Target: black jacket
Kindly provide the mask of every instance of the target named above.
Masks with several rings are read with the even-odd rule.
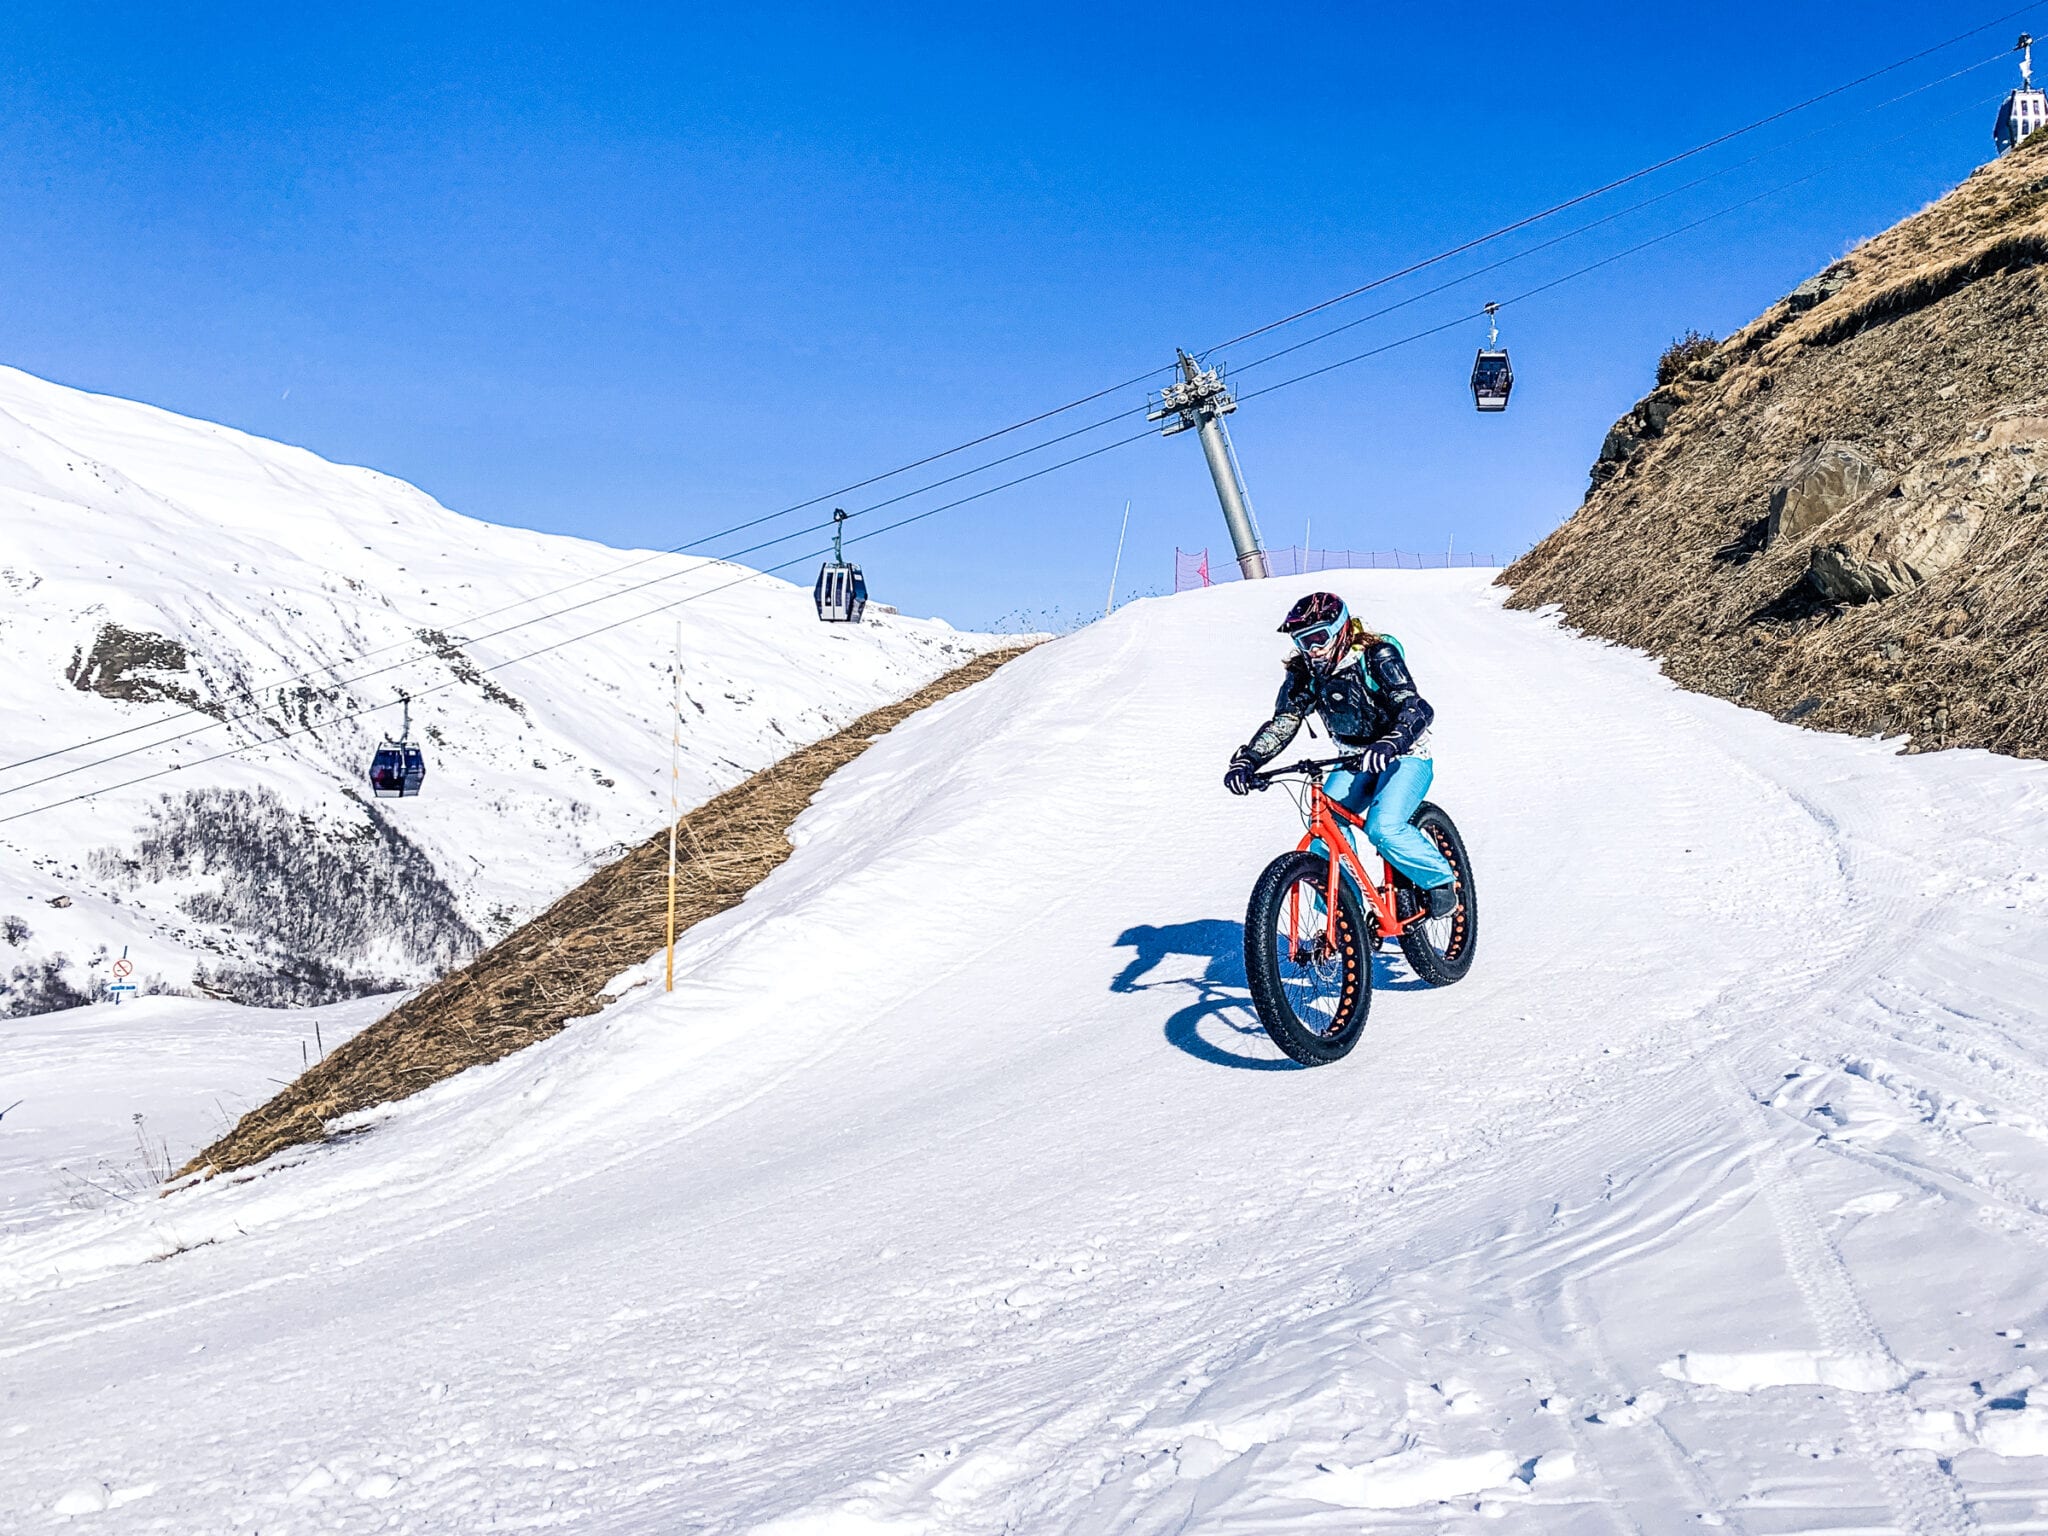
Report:
[[[1397,646],[1379,639],[1326,676],[1317,676],[1300,654],[1290,658],[1272,719],[1257,732],[1244,750],[1256,765],[1264,765],[1288,746],[1311,710],[1319,716],[1340,747],[1354,750],[1375,742],[1384,742],[1398,754],[1410,750],[1434,720],[1434,710],[1419,694]]]

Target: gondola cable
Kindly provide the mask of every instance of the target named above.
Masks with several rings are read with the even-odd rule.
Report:
[[[1842,163],[1838,161],[1760,192],[1524,290],[1497,304],[1499,308],[1521,303],[1750,206],[1811,181]],[[355,718],[385,705],[366,705],[323,720],[183,764],[174,764],[131,779],[0,818],[0,825],[42,811],[73,803],[237,755],[263,745],[284,741]],[[845,541],[851,543],[877,537],[1112,451],[1150,438],[1153,434],[1149,428],[871,530]],[[1462,312],[1442,322],[1369,349],[1242,394],[1242,401],[1276,392],[1465,325],[1488,312],[1483,309]],[[824,550],[744,574],[735,580],[592,629],[508,659],[478,668],[478,673],[490,673],[707,596],[729,589],[759,575],[775,573],[806,563]],[[814,530],[808,528],[737,552],[731,558],[772,546]],[[867,515],[907,498],[909,492],[849,515],[848,519]],[[455,679],[415,692],[415,698],[456,686],[463,680]],[[1855,159],[1889,146],[1889,140],[1865,147]],[[81,770],[73,768],[37,782],[46,782]],[[1972,110],[1980,104],[1972,102],[1957,112]],[[502,634],[524,626],[507,626]]]
[[[680,570],[667,572],[497,629],[461,637],[464,644],[478,644],[716,566],[834,527],[833,522],[803,527],[722,555],[706,557]],[[186,710],[159,723],[168,726],[196,714],[207,716],[207,722],[82,763],[71,764],[34,779],[0,787],[0,799],[199,736],[219,728],[267,717],[265,709],[257,708],[217,717],[200,710]],[[1140,407],[1107,417],[979,465],[873,503],[848,516],[864,516],[1022,458],[1142,412]],[[335,687],[343,689],[436,659],[436,653],[430,650],[333,681]],[[144,728],[137,727],[99,739],[105,741]]]
[[[1283,319],[1273,322],[1257,329],[1244,333],[1234,340],[1243,340],[1267,332],[1348,300],[1406,274],[1423,269],[1436,263],[1457,252],[1464,252],[1644,177],[1669,166],[1724,143],[1867,82],[1929,55],[1988,28],[1997,25],[2011,17],[2024,14],[2025,7],[1843,85],[1758,120],[1755,123],[1719,136],[1680,154],[1671,157],[1608,184],[1605,187],[1599,188],[1572,198],[1539,213],[1516,222],[1492,233],[1467,242],[1443,254],[1412,265],[1412,266],[1373,283],[1362,286],[1325,302],[1285,317]],[[811,530],[808,527],[773,540],[768,540],[732,554],[704,560],[682,571],[672,572],[571,605],[518,623],[504,626],[480,636],[464,637],[465,643],[472,644],[558,617],[689,573],[689,572],[704,569],[706,566],[737,558],[740,556],[764,548],[787,542],[789,539],[801,536]],[[1043,451],[1046,448],[1099,429],[1136,413],[1136,409],[1120,412],[988,462],[884,500],[862,510],[862,514],[852,514],[858,516],[908,499],[949,483],[957,483],[959,481],[977,475],[1004,463],[1013,462],[1018,458],[1022,458],[1032,453]],[[1045,421],[1077,406],[1133,386],[1162,372],[1156,369],[1134,377],[1134,378],[1083,397],[1045,412],[1038,413],[1037,415],[985,435],[960,445],[912,462],[883,474],[867,478],[866,480],[855,482],[855,486],[875,484],[915,467],[945,458],[976,444],[986,443],[1020,428],[1033,423]],[[196,728],[192,731],[185,731],[92,762],[70,766],[60,771],[30,782],[9,787],[0,791],[1,796],[19,790],[31,788],[83,771],[106,765],[107,763],[114,762],[146,751],[156,750],[221,725],[241,722],[252,718],[259,718],[262,713],[260,710],[251,710],[239,715],[213,720],[208,725]],[[534,597],[519,600],[514,603],[489,611],[485,615],[504,612],[541,600],[551,595],[574,589],[575,586],[588,584],[590,581],[608,579],[609,577],[617,575],[657,559],[695,548],[723,535],[713,534],[674,549],[642,556],[637,560],[615,568],[612,571],[580,579],[553,590],[551,593],[542,593]],[[1573,276],[1581,275],[1670,238],[1672,238],[1725,213],[1750,204],[1762,197],[1771,195],[1769,191],[1681,227],[1678,230],[1668,232],[1601,261],[1591,264],[1588,267],[1582,268],[1577,273],[1567,275],[1567,277],[1538,287],[1507,302],[1507,303],[1520,302],[1535,293],[1544,291]],[[182,711],[179,715],[169,716],[154,722],[144,722],[87,741],[0,766],[1,772],[123,737],[143,730],[150,730],[174,724],[178,719],[189,717],[190,715],[205,712],[195,710]],[[1332,370],[1333,368],[1348,366],[1351,363],[1373,357],[1393,347],[1409,343],[1424,335],[1436,334],[1440,330],[1448,327],[1436,327],[1378,348],[1357,354],[1351,358],[1307,372],[1301,375],[1297,375],[1295,378],[1267,387],[1240,398],[1252,398],[1254,395],[1272,392],[1301,380],[1318,376]],[[1046,471],[1038,471],[962,500],[977,500],[979,495],[1008,488],[1010,485],[1021,483],[1021,480],[1036,478],[1038,474],[1094,456],[1094,452],[1107,451],[1107,448],[1122,446],[1124,443],[1140,440],[1150,433],[1140,433],[1106,446],[1107,448],[1093,451],[1045,468]],[[1363,320],[1348,322],[1346,325],[1332,329],[1245,365],[1238,370],[1241,373],[1246,369],[1268,361],[1289,352],[1314,344],[1330,335],[1336,334],[1339,331],[1345,330],[1363,322]],[[794,504],[791,507],[734,526],[733,530],[727,530],[727,532],[755,527],[818,502],[826,497],[812,498],[809,502]],[[432,658],[428,654],[416,656],[352,678],[339,680],[339,686],[345,687],[380,673],[404,666],[416,665]],[[1531,251],[1506,258],[1504,262],[1492,264],[1497,266],[1506,264],[1505,262],[1520,259],[1520,256],[1535,252],[1633,210],[1622,210],[1621,214],[1611,215],[1590,223],[1578,230],[1531,248]],[[1984,66],[1984,64],[1995,62],[1997,60],[2006,57],[2004,51],[1983,62],[1951,73],[1941,80],[1929,83],[1902,94],[1900,97],[1891,98],[1891,102],[1904,98]],[[297,674],[298,679],[316,676],[323,672],[331,672],[335,667],[343,665],[342,662],[334,662]],[[409,641],[395,643],[364,654],[360,660],[411,643]],[[1380,315],[1401,307],[1415,299],[1403,301],[1403,305],[1388,306],[1386,310],[1380,311],[1369,317],[1364,317],[1364,319],[1377,318]],[[1441,291],[1445,287],[1453,286],[1456,282],[1469,281],[1471,276],[1476,274],[1468,274],[1467,277],[1440,286],[1438,289],[1429,290],[1430,293]],[[1674,194],[1660,194],[1658,198],[1644,200],[1642,203],[1635,206],[1647,206],[1649,203],[1662,200],[1663,197]],[[1812,174],[1785,185],[1793,186],[1812,179]],[[933,510],[946,510],[961,503],[947,503],[945,507]],[[919,514],[916,518],[908,519],[906,521],[917,521],[931,513]],[[353,713],[331,718],[331,719],[351,718]],[[1712,179],[1712,177],[1700,178],[1689,185],[1697,185],[1699,181]],[[775,570],[785,569],[786,565],[772,567]],[[1469,316],[1461,316],[1460,321],[1469,319]],[[1890,105],[1890,102],[1880,103],[1878,106]],[[827,496],[839,494],[838,492],[826,493]],[[1416,298],[1426,297],[1427,294],[1415,296]],[[901,526],[893,523],[890,527]],[[1218,346],[1232,343],[1219,343]],[[1682,191],[1684,188],[1674,190]],[[1774,191],[1783,189],[1772,189]]]
[[[2040,8],[2036,5],[2022,6],[1897,61],[1722,134],[1507,225],[1313,305],[1204,349],[1200,357],[1293,323],[1520,230],[1688,160],[1782,120]],[[2008,58],[2010,50],[2001,50],[1995,58]]]
[[[371,704],[184,763],[173,764],[116,783],[0,817],[0,825],[205,766],[340,724],[388,706]],[[829,551],[817,550],[759,570],[747,571],[733,580],[475,669],[487,675],[730,589],[751,580],[807,564]],[[1499,308],[1523,302],[1822,175],[1830,166],[1771,188],[1499,301]],[[882,536],[1082,462],[1154,437],[1149,428],[870,530],[842,542],[856,543]],[[1240,401],[1269,395],[1468,324],[1485,310],[1465,312],[1392,341],[1243,394]],[[412,694],[421,697],[463,685],[465,679],[453,678]],[[879,506],[849,515],[847,520],[878,510]],[[759,546],[787,541],[792,535]],[[1863,153],[1887,146],[1877,143]]]
[[[1230,368],[1234,377],[1435,296],[1574,240],[1592,231],[1754,165],[1779,152],[1842,126],[1834,124],[1638,201],[1396,301]],[[2010,50],[2004,51],[1866,109],[1865,113],[1882,109],[1927,90],[2008,59]],[[1882,147],[1919,135],[1928,125],[1922,124],[1873,146]],[[1974,99],[1962,107],[1932,120],[1943,123],[1981,105]],[[1839,158],[1821,169],[1828,169],[1845,162]],[[1853,159],[1868,153],[1869,145]]]
[[[1504,237],[1531,227],[1556,215],[1690,159],[1889,74],[2025,14],[2039,7],[2025,5],[1861,76],[1724,133],[1591,190],[1579,194],[1352,289],[1204,349],[1201,356],[1289,325]],[[466,625],[542,601],[599,580],[607,580],[657,560],[689,552],[716,539],[747,530],[872,485],[950,457],[1145,382],[1171,370],[1163,367],[1150,369],[1124,381],[1086,394],[1059,406],[1035,414],[895,468],[746,521],[666,550],[653,552],[611,569],[536,595],[472,615],[460,622]],[[115,740],[143,731],[160,728],[208,711],[190,709],[152,721],[142,722],[62,747],[6,763],[0,763],[0,772],[5,772]],[[1006,462],[1117,420],[1132,412],[1124,412],[1112,417],[995,461]],[[345,663],[339,661],[322,665],[261,685],[266,690],[322,675]],[[409,639],[374,649],[353,659],[358,662],[403,646],[415,645],[415,640]],[[530,620],[536,624],[563,612],[589,605],[584,603]],[[983,466],[937,483],[950,483],[993,466]],[[601,602],[640,588],[636,585],[595,599]],[[1937,81],[1903,94],[1910,95],[1944,82]],[[1987,64],[2007,57],[2006,49],[1983,63]],[[92,764],[76,765],[80,769],[92,767],[110,759],[101,759]],[[1955,73],[1959,74],[1984,66],[1980,63]],[[257,689],[250,687],[242,691],[253,698]],[[183,733],[166,740],[179,740],[192,733]],[[421,662],[430,658],[423,654],[413,659]]]
[[[1440,326],[1296,375],[1282,381],[1236,395],[1240,403],[1266,395],[1378,355],[1388,349],[1486,317],[1489,307],[1505,308],[1525,301],[1809,182],[1853,160],[1863,158],[1898,141],[1898,137],[1866,146],[1855,155],[1832,161],[1804,175],[1773,186],[1522,291],[1496,305],[1467,311]],[[1982,102],[1973,101],[1937,120],[1942,121],[1982,107]],[[1237,370],[1238,374],[1299,347],[1290,347]],[[1310,341],[1325,339],[1348,327],[1337,327]]]

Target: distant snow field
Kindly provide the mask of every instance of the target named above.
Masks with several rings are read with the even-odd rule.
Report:
[[[0,367],[0,802],[0,1018],[100,998],[124,952],[138,989],[199,990],[245,1002],[311,1004],[421,983],[510,929],[664,823],[671,707],[668,665],[680,623],[685,705],[680,791],[688,806],[967,660],[989,640],[874,609],[862,625],[820,625],[807,587],[700,557],[633,552],[476,522],[393,478],[140,404],[89,395]],[[419,798],[374,801],[364,779],[376,743],[401,727],[403,690],[430,767]],[[798,516],[757,534],[798,536],[756,557],[770,565],[830,542]],[[615,623],[619,626],[507,667],[500,664]]]
[[[0,1243],[0,1527],[25,1531],[801,1533],[1530,1531],[1968,1532],[2048,1529],[2048,1401],[2039,1401],[2048,1290],[2048,765],[1811,734],[1672,687],[1646,659],[1501,609],[1482,572],[1325,577],[1405,645],[1438,716],[1436,791],[1472,845],[1487,923],[1471,978],[1436,993],[1388,959],[1363,1044],[1339,1065],[1299,1071],[1265,1041],[1245,996],[1238,922],[1256,871],[1298,834],[1285,796],[1228,797],[1220,769],[1270,705],[1281,661],[1272,624],[1304,582],[1250,583],[1132,605],[911,720],[834,778],[795,828],[796,853],[742,905],[688,934],[670,995],[652,963],[620,978],[617,1003],[529,1051],[349,1121],[350,1135],[168,1198],[45,1207]],[[147,1020],[152,1053],[76,1038],[115,1114],[194,1123],[222,1013],[175,1002]],[[278,1015],[221,1072],[243,1094],[299,1043]],[[94,1135],[70,1109],[44,1145],[0,1138],[7,1167],[61,1163]],[[64,1050],[64,1025],[33,1020],[37,1053]]]

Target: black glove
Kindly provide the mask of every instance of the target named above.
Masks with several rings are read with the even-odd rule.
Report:
[[[1359,754],[1360,772],[1370,778],[1384,773],[1400,756],[1387,742],[1376,742],[1369,745]]]
[[[1256,785],[1253,777],[1259,765],[1248,753],[1241,749],[1233,757],[1229,768],[1224,777],[1224,785],[1232,794],[1241,796],[1260,786]]]

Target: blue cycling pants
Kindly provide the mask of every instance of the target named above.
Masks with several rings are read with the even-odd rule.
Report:
[[[1433,779],[1433,764],[1429,758],[1402,756],[1376,778],[1340,769],[1331,771],[1324,784],[1327,794],[1351,811],[1364,814],[1367,838],[1391,866],[1419,888],[1429,889],[1452,881],[1453,869],[1431,838],[1410,824]]]

